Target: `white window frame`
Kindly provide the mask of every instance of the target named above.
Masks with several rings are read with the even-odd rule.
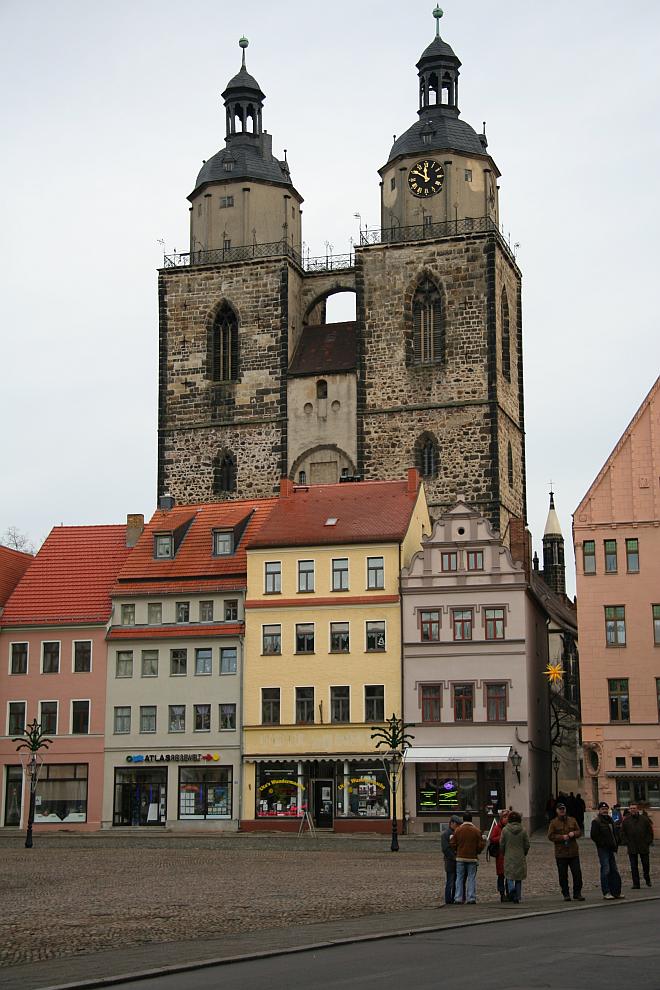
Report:
[[[331,557],[330,564],[330,572],[329,579],[330,591],[333,593],[350,591],[351,584],[350,559],[348,556]],[[334,562],[343,561],[345,560],[347,564],[346,572],[347,578],[347,588],[334,588],[334,574],[335,573]]]
[[[340,619],[332,619],[328,622],[327,631],[327,653],[333,656],[349,656],[352,649],[352,624],[350,620],[342,618]],[[332,651],[332,626],[335,624],[344,624],[348,626],[349,644],[349,651]]]
[[[69,708],[70,715],[69,720],[69,735],[78,737],[79,736],[88,736],[92,735],[91,728],[92,720],[91,699],[87,698],[77,698],[73,699],[70,699]],[[74,702],[77,703],[83,702],[88,704],[88,729],[87,733],[73,733],[73,706]]]
[[[386,654],[388,650],[388,628],[387,619],[383,618],[377,619],[364,619],[364,652],[370,655],[377,653],[380,654]],[[369,650],[367,643],[368,636],[367,629],[367,625],[370,623],[377,623],[383,623],[384,628],[383,631],[385,639],[385,646],[383,650]]]
[[[367,722],[366,715],[366,689],[367,685],[365,681],[362,685],[363,722],[369,725],[374,724],[378,724],[377,720]],[[383,716],[385,720],[385,714],[387,710],[387,685],[384,683],[381,685],[374,684],[372,680],[371,686],[382,686],[383,688]]]
[[[198,703],[193,703],[192,708],[193,722],[192,733],[200,733],[202,734],[211,732],[212,714],[212,709],[213,707],[212,702],[202,702]],[[198,729],[196,726],[197,709],[207,704],[209,708],[209,729]]]
[[[218,702],[218,732],[237,732],[239,728],[238,719],[238,706],[236,702]],[[223,704],[226,705],[233,705],[234,709],[234,721],[235,723],[234,728],[223,728],[221,724],[221,708]]]
[[[234,646],[225,646],[219,648],[219,676],[235,676],[238,674],[239,666],[239,654],[238,645]],[[222,666],[222,654],[223,650],[229,650],[234,649],[236,656],[236,669],[233,671],[223,671]]]
[[[158,705],[151,704],[149,705],[138,705],[139,713],[138,734],[145,734],[149,735],[154,734],[158,731]],[[151,708],[155,710],[155,728],[152,730],[143,730],[142,725],[142,708]]]
[[[30,657],[30,644],[28,640],[22,639],[21,640],[11,641],[9,642],[8,661],[8,675],[19,677],[29,675]],[[27,646],[26,669],[25,674],[12,674],[12,649],[13,645],[24,644],[24,642]]]
[[[135,672],[135,651],[132,649],[116,649],[114,656],[114,667],[115,673],[114,677],[116,681],[118,679],[125,680],[132,679]],[[117,666],[118,662],[118,657],[120,653],[130,653],[132,658],[131,673],[130,675],[119,675]]]
[[[119,735],[124,736],[132,734],[133,728],[133,722],[132,705],[117,705],[113,706],[113,735]],[[127,708],[129,712],[129,727],[127,731],[118,732],[116,726],[116,710],[119,708]]]
[[[142,649],[140,651],[140,677],[148,680],[158,678],[160,673],[160,652],[158,648],[150,647],[152,648]],[[157,674],[144,674],[143,669],[143,654],[149,652],[156,652],[157,670]]]
[[[91,673],[93,670],[93,640],[91,638],[79,639],[73,639],[71,647],[71,669],[72,673]],[[75,645],[80,642],[89,643],[90,645],[90,666],[89,671],[75,671]]]
[[[47,698],[43,700],[56,702],[56,730],[54,733],[48,732],[45,734],[48,736],[52,734],[56,736],[61,735],[60,710],[60,703],[59,699]],[[43,725],[42,712],[42,707],[43,701],[41,698],[38,703],[38,714],[39,724]]]
[[[8,699],[6,703],[6,719],[5,723],[6,727],[6,735],[11,738],[14,734],[9,732],[9,708],[10,704],[23,704],[24,708],[24,727],[28,724],[27,718],[28,704],[27,700],[17,699]]]
[[[40,648],[41,657],[40,670],[41,674],[45,673],[50,674],[54,672],[45,672],[43,668],[44,662],[44,651],[45,643],[58,643],[59,648],[58,665],[58,669],[57,674],[61,673],[62,663],[62,640],[49,639],[47,640],[41,640],[41,650]]]
[[[297,583],[296,592],[298,594],[313,594],[316,590],[315,573],[316,567],[314,558],[305,557],[296,560],[296,579]],[[311,563],[312,565],[311,571],[312,583],[312,589],[300,589],[300,579],[301,573],[309,574],[309,571],[301,572],[300,567],[301,563]]]
[[[157,626],[163,624],[163,603],[161,602],[151,601],[153,602],[147,602],[147,626]],[[149,606],[160,605],[160,620],[158,623],[150,621],[149,616]]]
[[[385,554],[374,554],[365,556],[365,590],[370,591],[383,591],[385,588]],[[369,560],[382,559],[382,564],[383,582],[381,586],[377,586],[371,587],[369,584]]]
[[[137,624],[137,610],[135,602],[122,602],[119,607],[120,611],[120,626],[126,628],[134,628]],[[133,608],[133,623],[124,623],[123,618],[124,608]]]
[[[194,661],[194,670],[193,672],[194,676],[205,677],[211,676],[213,672],[213,646],[195,646],[193,659]],[[210,652],[210,671],[197,671],[197,654],[199,650],[206,650]]]
[[[329,720],[328,725],[347,726],[351,724],[352,720],[352,706],[353,692],[351,684],[329,684],[327,691],[328,715]],[[340,687],[348,687],[349,717],[348,722],[332,722],[332,690]],[[364,704],[364,696],[363,698],[363,706]]]

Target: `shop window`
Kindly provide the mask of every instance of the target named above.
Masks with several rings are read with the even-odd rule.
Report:
[[[314,560],[300,560],[298,563],[298,592],[314,592]]]
[[[213,552],[214,556],[219,556],[232,555],[234,548],[234,541],[233,532],[221,531],[213,531]]]
[[[209,623],[213,621],[214,615],[214,603],[211,599],[206,601],[200,601],[199,606],[199,621],[203,623]]]
[[[276,594],[281,592],[281,562],[265,562],[265,594]]]
[[[348,653],[350,650],[350,631],[348,622],[332,622],[330,625],[330,650],[334,653]]]
[[[219,727],[221,731],[232,731],[236,729],[236,703],[224,703],[219,705]]]
[[[440,611],[436,610],[424,610],[420,612],[420,618],[421,638],[422,642],[434,642],[440,640]]]
[[[120,612],[120,621],[122,626],[135,626],[135,604],[122,604]]]
[[[208,675],[212,674],[212,648],[195,648],[195,675]]]
[[[441,570],[444,572],[455,572],[458,568],[458,553],[455,551],[446,551],[441,553]]]
[[[389,790],[387,774],[382,767],[368,767],[364,763],[350,762],[348,776],[339,771],[337,783],[338,805],[337,811],[340,817],[353,818],[387,818],[389,814]]]
[[[6,771],[5,812],[4,822],[5,826],[14,827],[20,827],[21,812],[23,795],[23,768],[20,766],[7,766]]]
[[[386,642],[385,621],[368,621],[366,624],[366,648],[367,652],[384,652],[386,648]]]
[[[131,730],[131,706],[114,706],[114,721],[113,728],[114,734],[128,734]]]
[[[10,670],[11,674],[26,674],[28,669],[28,642],[11,643],[11,659]]]
[[[118,651],[116,655],[116,678],[131,678],[133,675],[133,650],[128,650],[126,651]]]
[[[477,770],[450,764],[421,764],[416,764],[417,813],[421,815],[428,814],[443,814],[455,812],[479,812],[479,806]]]
[[[174,555],[174,538],[171,532],[166,534],[158,534],[154,535],[154,544],[153,555],[155,559],[173,559]]]
[[[25,729],[26,717],[26,702],[9,702],[8,709],[8,736],[17,736],[22,735]]]
[[[262,688],[262,724],[267,725],[275,725],[280,724],[280,692],[279,688]]]
[[[265,655],[279,655],[281,652],[281,625],[277,624],[271,624],[262,626],[262,653]]]
[[[332,591],[344,591],[349,590],[349,564],[347,558],[338,558],[332,560]]]
[[[474,684],[453,684],[454,708],[454,722],[469,722],[473,721],[474,696]]]
[[[505,610],[501,607],[484,609],[485,633],[486,640],[500,640],[504,639],[505,622]]]
[[[176,623],[188,623],[190,620],[190,602],[177,602],[175,608]]]
[[[89,734],[90,712],[90,702],[87,700],[72,700],[71,725],[71,734]]]
[[[605,564],[605,569],[606,573],[617,573],[617,544],[616,540],[604,540]]]
[[[199,768],[195,767],[179,767],[179,816],[180,820],[199,819],[230,819],[232,814],[232,767]]]
[[[140,706],[140,733],[155,733],[157,729],[157,706],[148,705],[150,706]]]
[[[583,574],[596,574],[595,540],[584,540],[582,549],[583,569]]]
[[[366,685],[364,690],[365,696],[365,722],[380,722],[384,721],[384,685]]]
[[[194,732],[210,732],[211,726],[210,722],[211,722],[210,712],[211,708],[210,704],[193,704],[194,728]]]
[[[90,640],[83,641],[74,641],[73,647],[74,649],[74,672],[91,672],[92,645]]]
[[[639,804],[646,804],[651,808],[660,809],[660,779],[641,779],[637,778],[627,780],[623,779],[617,781],[617,802],[622,805]]]
[[[487,721],[492,722],[503,722],[507,720],[507,688],[505,683],[491,683],[486,685],[486,705]]]
[[[44,764],[41,769],[36,792],[35,823],[61,825],[65,823],[85,822],[87,817],[87,800],[88,768],[87,764]]]
[[[628,678],[620,678],[618,679],[608,679],[609,714],[611,722],[630,722]]]
[[[638,539],[626,539],[626,553],[627,573],[639,573],[639,546]]]
[[[168,705],[168,732],[172,733],[185,732],[185,723],[186,705]]]
[[[420,686],[421,702],[421,718],[422,722],[426,722],[437,723],[441,721],[442,697],[442,689],[440,684],[424,684]]]
[[[303,687],[295,689],[295,716],[297,724],[314,724],[314,687]]]
[[[47,641],[42,644],[43,653],[42,670],[43,673],[59,673],[60,647],[60,642]]]
[[[147,603],[147,621],[149,625],[158,625],[162,624],[162,603],[152,603]]]
[[[314,653],[314,641],[315,635],[313,623],[296,624],[296,653]]]
[[[330,689],[331,705],[331,723],[348,723],[350,720],[350,686],[337,686]]]
[[[237,670],[237,649],[234,647],[220,648],[220,674],[236,674]]]
[[[185,676],[187,673],[187,649],[184,648],[170,649],[170,676]]]
[[[141,651],[141,677],[158,677],[159,651],[150,649]]]
[[[44,735],[56,735],[58,727],[58,701],[42,701],[40,704],[40,722],[42,731]]]
[[[606,647],[622,647],[626,645],[625,606],[605,606]]]
[[[299,782],[296,767],[276,764],[258,764],[256,796],[256,817],[297,817],[307,810],[306,790],[302,782]]]
[[[232,600],[234,599],[224,601],[224,621],[228,622],[237,621],[238,617],[238,600]]]
[[[482,571],[484,567],[484,556],[482,550],[467,550],[467,567],[468,571]]]
[[[367,587],[371,590],[384,589],[384,558],[382,557],[367,557]]]
[[[472,640],[473,613],[471,609],[452,609],[453,640],[458,641],[468,641]]]

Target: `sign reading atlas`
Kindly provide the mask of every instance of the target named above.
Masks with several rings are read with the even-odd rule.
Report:
[[[130,754],[126,756],[126,762],[132,763],[153,762],[218,762],[221,756],[217,753],[210,754],[192,753],[168,753],[166,754]]]

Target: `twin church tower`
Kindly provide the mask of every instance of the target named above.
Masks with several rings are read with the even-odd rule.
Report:
[[[264,92],[246,67],[244,38],[242,65],[222,94],[226,110],[226,145],[202,165],[190,199],[190,253],[168,257],[159,275],[160,349],[158,487],[183,502],[271,496],[284,475],[301,484],[335,483],[343,478],[398,479],[414,464],[420,470],[434,517],[460,497],[483,513],[505,534],[510,516],[526,516],[522,357],[521,276],[513,254],[499,232],[498,171],[485,137],[460,118],[458,103],[460,61],[438,32],[441,11],[436,7],[436,35],[417,62],[419,101],[417,119],[394,143],[380,170],[381,228],[364,232],[350,257],[305,260],[302,253],[302,199],[286,162],[273,156],[271,135],[263,128]],[[326,323],[326,299],[340,290],[356,293],[356,321]]]

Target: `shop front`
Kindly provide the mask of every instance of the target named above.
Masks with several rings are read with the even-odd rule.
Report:
[[[93,830],[99,827],[101,804],[102,766],[100,753],[76,754],[61,753],[50,762],[40,763],[35,785],[34,825],[37,829],[45,825],[49,831],[58,827],[70,830]],[[4,778],[1,793],[0,826],[10,828],[26,828],[30,796],[30,778],[26,778],[24,766],[18,761],[0,765],[0,773]]]

